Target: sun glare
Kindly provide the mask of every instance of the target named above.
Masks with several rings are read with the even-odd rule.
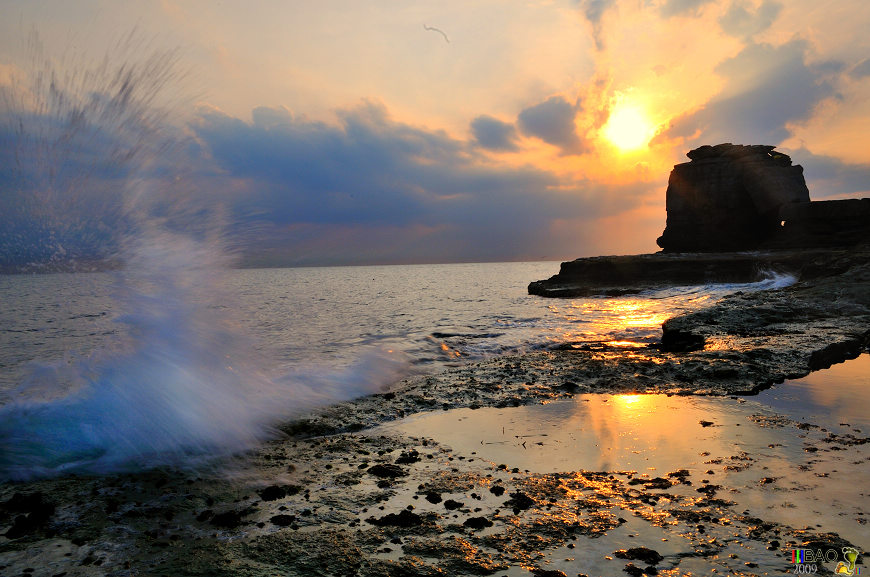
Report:
[[[655,134],[656,127],[648,118],[642,108],[625,101],[619,101],[612,109],[607,122],[602,129],[602,134],[607,140],[621,151],[626,152],[645,148]]]

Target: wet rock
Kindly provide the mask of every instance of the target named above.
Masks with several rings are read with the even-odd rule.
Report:
[[[280,531],[258,537],[245,547],[248,556],[259,563],[271,564],[276,568],[266,574],[288,574],[286,567],[293,567],[289,574],[300,575],[357,575],[363,560],[363,555],[358,538],[346,530],[330,528],[319,528],[311,531],[299,532]],[[197,571],[196,575],[247,575],[264,574],[259,572],[249,572],[247,566],[236,566],[234,571],[224,565],[219,564],[206,571]]]
[[[365,520],[370,524],[381,527],[386,526],[393,526],[406,528],[421,525],[423,522],[423,518],[417,514],[407,510],[402,510],[399,514],[391,513],[379,518],[371,517]]]
[[[295,515],[281,514],[270,517],[270,522],[276,526],[285,527],[293,525],[295,523],[296,519]]]
[[[538,568],[531,571],[531,572],[534,577],[567,577],[566,573],[560,570],[547,570]]]
[[[476,530],[491,527],[493,526],[493,522],[486,518],[487,517],[472,517],[467,519],[463,524],[463,526]]]
[[[211,517],[210,522],[214,526],[223,528],[232,529],[239,527],[242,523],[243,514],[239,511],[227,511],[227,512],[216,514]]]
[[[614,556],[622,559],[633,560],[639,560],[649,565],[656,565],[664,558],[657,551],[644,547],[634,547],[636,548],[625,549],[621,549],[614,552]]]
[[[722,487],[719,485],[714,485],[706,485],[698,488],[695,490],[699,493],[705,494],[709,497],[713,497],[716,493]]]
[[[4,535],[9,539],[16,539],[35,532],[47,524],[55,512],[55,505],[47,499],[41,491],[28,494],[16,493],[0,506],[5,512],[15,515],[12,525]]]
[[[437,504],[442,502],[442,497],[440,493],[431,491],[426,494],[425,499],[429,502],[433,504]]]
[[[461,508],[464,504],[453,499],[449,499],[444,502],[444,507],[448,510],[455,510]]]
[[[704,336],[692,333],[692,332],[669,328],[667,321],[662,327],[663,331],[661,340],[658,346],[659,350],[666,352],[687,352],[703,350],[706,343]]]
[[[679,469],[679,470],[668,473],[668,478],[676,479],[682,483],[686,483],[688,477],[690,476],[690,472],[686,469]]]
[[[271,485],[258,492],[258,494],[263,501],[274,501],[289,496],[297,494],[301,491],[302,487],[297,485],[286,485],[282,486],[276,485]]]
[[[633,479],[628,483],[631,485],[643,484],[646,489],[665,489],[670,488],[673,484],[670,480],[660,477],[649,479]]]
[[[491,487],[490,486],[489,492],[496,496],[500,496],[504,494],[506,490],[503,486],[499,485],[495,485]]]
[[[640,577],[644,574],[644,570],[642,568],[635,566],[632,562],[625,565],[623,572],[627,573],[633,577]]]
[[[574,394],[580,391],[580,386],[575,383],[571,381],[567,381],[558,386],[560,389],[570,394]],[[574,348],[570,344],[569,347]]]
[[[850,340],[833,343],[821,349],[812,353],[809,360],[809,367],[811,371],[819,370],[828,368],[834,364],[842,362],[846,360],[856,358],[862,351],[867,349],[870,344],[870,330],[860,335],[857,335]]]
[[[558,273],[548,279],[531,282],[528,287],[529,294],[549,297],[568,298],[588,296],[631,294],[656,287],[718,283],[752,282],[761,279],[760,271],[769,270],[797,273],[829,250],[774,250],[765,252],[673,253],[589,257],[562,262]]]
[[[381,478],[395,478],[407,476],[408,474],[405,470],[398,466],[393,464],[379,464],[373,466],[368,469],[368,473]]]
[[[535,501],[523,492],[510,493],[510,498],[505,502],[505,506],[512,508],[516,514],[517,513],[522,510],[526,510],[532,507],[535,503]]]
[[[412,449],[403,453],[396,459],[395,464],[410,464],[418,462],[421,460],[419,454],[419,453],[416,449]]]

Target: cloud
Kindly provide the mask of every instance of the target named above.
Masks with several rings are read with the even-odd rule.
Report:
[[[554,96],[543,102],[527,108],[519,113],[518,122],[521,131],[527,136],[535,137],[560,148],[564,154],[579,154],[588,149],[577,135],[574,122],[577,108],[560,96]]]
[[[616,0],[580,0],[579,5],[585,17],[592,25],[593,35],[598,51],[603,50],[604,46],[603,36],[602,38],[603,27],[602,20],[605,13],[616,4]]]
[[[661,15],[666,18],[677,16],[696,15],[703,6],[712,2],[714,0],[668,0],[661,6],[660,11]]]
[[[831,197],[843,197],[866,196],[870,195],[870,164],[853,164],[844,162],[836,157],[815,154],[804,148],[791,151],[787,151],[796,163],[800,163],[804,168],[804,172],[810,191],[811,198],[816,200]]]
[[[778,47],[767,44],[748,44],[739,54],[717,66],[716,71],[724,79],[725,89],[699,110],[674,121],[666,135],[707,143],[721,142],[779,144],[790,135],[787,123],[805,120],[821,100],[834,95],[835,91],[829,77],[832,70],[831,62],[816,67],[806,64],[806,56],[810,46],[804,40],[794,40]]]
[[[861,79],[870,76],[870,58],[867,58],[855,66],[849,73],[852,78],[857,79]]]
[[[477,154],[474,144],[455,139],[443,132],[424,129],[393,120],[383,104],[369,102],[339,113],[337,125],[296,118],[287,111],[258,109],[250,123],[204,107],[192,127],[228,181],[238,186],[231,209],[237,220],[229,229],[235,240],[252,257],[271,258],[274,264],[488,260],[568,256],[579,248],[555,246],[547,232],[556,218],[574,218],[584,222],[627,209],[625,198],[594,192],[589,184],[565,181],[544,170],[528,167],[493,166]],[[482,134],[498,124],[486,120],[476,123]]]
[[[719,20],[720,25],[725,32],[733,37],[750,38],[768,29],[777,18],[782,8],[781,4],[773,0],[764,0],[755,12],[750,11],[750,4],[745,0],[734,0],[728,10]]]
[[[512,151],[517,149],[516,140],[516,129],[513,124],[507,123],[487,115],[482,115],[475,118],[471,123],[471,127],[474,138],[481,147],[492,150],[501,151]]]

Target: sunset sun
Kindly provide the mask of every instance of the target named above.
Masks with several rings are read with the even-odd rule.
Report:
[[[612,109],[608,120],[601,132],[605,139],[621,151],[628,152],[644,148],[655,134],[656,126],[650,120],[642,108],[626,101],[619,101]]]

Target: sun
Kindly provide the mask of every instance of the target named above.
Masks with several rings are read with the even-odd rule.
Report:
[[[656,132],[656,127],[641,107],[624,100],[619,100],[612,108],[608,120],[601,130],[601,134],[612,144],[622,152],[628,152],[645,148]]]

